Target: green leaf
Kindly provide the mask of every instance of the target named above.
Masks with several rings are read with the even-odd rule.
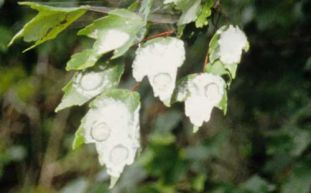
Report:
[[[64,88],[63,87],[63,92],[65,93],[62,99],[60,104],[56,107],[55,112],[57,112],[66,108],[76,105],[81,105],[85,103],[88,100],[87,97],[81,95],[75,90],[73,86],[73,82],[71,81],[70,80]]]
[[[127,21],[125,18],[115,15],[109,15],[104,17],[103,17],[96,20],[92,23],[79,31],[78,34],[79,35],[84,35],[94,39],[98,39],[100,37],[100,33],[98,32],[106,31],[110,29],[117,29],[121,31],[127,31],[131,30],[131,26],[129,25],[127,25]]]
[[[181,11],[182,13],[179,19],[178,23],[179,27],[180,25],[184,25],[192,22],[195,21],[200,13],[201,7],[201,0],[165,0],[164,3],[165,4],[173,3],[176,5],[176,9]]]
[[[89,107],[92,108],[96,108],[102,99],[111,98],[115,100],[122,101],[134,115],[136,111],[140,106],[140,97],[138,93],[137,92],[133,92],[129,90],[121,89],[110,89],[103,93],[90,103]],[[79,128],[76,132],[74,140],[72,145],[73,149],[75,149],[82,145],[85,141],[84,132],[85,125],[85,121],[87,118],[87,114],[81,121]]]
[[[231,78],[234,79],[235,79],[236,75],[237,67],[238,69],[238,64],[232,64],[228,65],[225,65],[225,66],[230,73],[231,74]]]
[[[7,49],[7,45],[10,40],[12,37],[11,30],[10,32],[9,28],[6,28],[2,26],[0,26],[0,52],[5,52]]]
[[[196,21],[195,24],[197,28],[201,28],[207,25],[208,25],[208,18],[210,17],[211,13],[211,9],[214,3],[214,0],[207,0],[203,5],[201,10],[199,16],[198,16]]]
[[[211,40],[210,40],[208,53],[209,55],[209,59],[210,63],[212,63],[219,58],[219,47],[218,43],[220,36],[221,33],[226,29],[227,29],[227,26],[224,26],[217,30],[217,31],[213,36]]]
[[[273,191],[275,188],[275,186],[271,184],[259,176],[255,175],[250,178],[245,182],[242,184],[241,185],[242,189],[246,191],[248,191],[254,193],[267,193]]]
[[[213,63],[208,63],[208,66],[207,64],[204,70],[204,72],[206,72],[221,76],[224,75],[228,74],[228,72],[225,67],[223,63],[218,60]]]
[[[103,33],[104,32],[108,30],[113,29],[127,33],[131,36],[129,42],[133,40],[133,43],[137,43],[143,39],[143,37],[140,33],[144,31],[145,25],[145,23],[143,19],[138,15],[133,12],[123,9],[117,9],[112,11],[110,11],[108,16],[95,20],[94,22],[78,32],[78,35],[85,35],[91,38],[97,39],[101,38],[100,37]]]
[[[83,143],[84,145],[85,140],[83,134],[83,128],[79,127],[80,128],[76,131],[74,141],[73,139],[72,149],[75,150],[81,146]],[[83,123],[83,120],[82,121]]]
[[[220,61],[219,48],[219,41],[221,33],[222,33],[230,26],[225,25],[218,29],[216,33],[213,36],[209,44],[209,48],[208,52],[209,56],[209,63],[210,61],[209,67],[208,65],[206,69],[203,69],[208,72],[215,73],[219,75],[229,74],[231,79],[235,79],[236,75],[237,67],[238,67],[238,63],[230,64],[225,64]],[[249,48],[249,43],[247,43],[247,45],[242,49],[246,52]]]
[[[164,0],[163,4],[166,4],[173,3],[177,4],[180,0]]]
[[[91,108],[93,108],[97,106],[98,101],[99,101],[103,98],[112,98],[118,100],[119,100],[125,103],[131,112],[134,112],[140,104],[140,96],[137,92],[133,92],[129,90],[123,89],[112,89],[105,92],[96,98],[90,105]]]
[[[143,0],[141,4],[140,11],[139,9],[139,14],[143,16],[145,22],[146,22],[151,11],[152,6],[153,4],[153,0]]]
[[[124,69],[124,64],[114,63],[112,64],[108,64],[87,70],[87,71],[76,73],[72,80],[65,86],[63,90],[65,94],[61,102],[55,110],[56,112],[69,107],[76,105],[80,106],[84,104],[94,97],[101,93],[106,91],[117,86],[123,73]],[[93,90],[87,90],[83,91],[83,87],[81,86],[83,78],[84,77],[84,81],[87,81],[85,77],[91,74],[97,74],[100,78],[101,84]],[[92,79],[89,80],[92,81]]]
[[[179,25],[184,25],[192,22],[196,20],[200,11],[201,7],[201,0],[188,0],[182,8],[181,6],[182,14],[179,19],[178,24]]]
[[[117,177],[111,176],[110,182],[109,189],[111,189],[115,186],[119,179],[119,177]]]
[[[308,148],[311,143],[310,136],[311,138],[311,134],[310,130],[309,132],[305,130],[301,129],[293,129],[291,128],[289,132],[291,134],[289,134],[292,138],[292,143],[293,143],[292,147],[290,151],[290,154],[293,156],[299,156]]]
[[[97,61],[102,55],[111,51],[115,51],[114,52],[112,59],[118,58],[127,52],[130,47],[139,42],[143,39],[145,32],[145,23],[143,19],[138,15],[133,12],[123,9],[117,9],[110,12],[109,11],[109,15],[98,19],[78,32],[78,35],[84,35],[89,37],[95,39],[94,45],[91,49],[87,49],[79,53],[75,54],[67,64],[66,70],[81,70],[95,65]]]
[[[196,176],[192,181],[192,186],[194,189],[195,190],[198,192],[202,192],[204,191],[205,183],[207,179],[206,175],[201,175],[203,174]]]
[[[218,105],[217,104],[217,108],[218,108],[223,111],[224,115],[228,114],[227,113],[228,99],[227,89],[224,89],[224,94],[222,99]]]
[[[92,49],[86,49],[73,55],[72,56],[70,60],[68,62],[66,66],[66,69],[67,71],[72,70],[81,70],[94,66],[98,59],[99,59],[99,55]]]
[[[298,163],[287,180],[286,183],[283,184],[281,188],[281,193],[295,193],[293,192],[302,193],[309,193],[311,189],[311,170],[310,163],[305,164],[299,163]]]
[[[64,30],[75,21],[80,17],[86,13],[87,6],[83,6],[74,8],[60,8],[43,5],[37,3],[31,2],[21,2],[18,4],[28,6],[40,12],[30,21],[14,36],[9,44],[10,46],[18,38],[23,38],[27,42],[35,42],[35,44],[28,48],[23,52],[25,52],[49,40],[56,38],[58,34]]]
[[[130,11],[136,12],[134,11],[137,11],[139,9],[140,5],[139,1],[135,1],[126,8]]]

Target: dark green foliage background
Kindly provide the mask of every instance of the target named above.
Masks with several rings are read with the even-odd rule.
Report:
[[[28,46],[20,41],[8,49],[6,45],[10,39],[34,14],[32,10],[18,6],[15,0],[0,0],[0,135],[0,192],[22,192],[47,193],[51,192],[74,193],[90,192],[95,193],[109,192],[118,193],[198,193],[202,192],[215,193],[311,193],[311,187],[311,77],[311,2],[306,0],[225,0],[221,1],[221,11],[214,12],[208,29],[195,29],[191,23],[185,30],[184,38],[187,42],[187,60],[179,74],[187,74],[200,71],[203,67],[204,55],[214,27],[230,22],[242,26],[249,38],[251,49],[243,58],[229,93],[229,107],[227,116],[215,109],[211,121],[203,126],[198,133],[192,134],[192,127],[183,113],[183,105],[178,104],[169,109],[164,107],[153,95],[149,85],[145,82],[139,89],[142,96],[141,129],[143,149],[135,164],[126,168],[125,172],[114,190],[108,190],[108,178],[104,168],[99,166],[93,145],[86,145],[75,151],[70,150],[73,137],[82,117],[86,111],[86,107],[77,107],[55,114],[54,110],[62,96],[61,89],[73,74],[64,71],[66,63],[72,54],[90,42],[85,38],[75,36],[77,30],[91,22],[99,14],[88,14],[63,33],[55,40],[48,42],[24,54],[21,51]],[[121,87],[131,88],[135,83],[131,77],[130,68],[133,52],[126,56],[127,69],[122,81]],[[102,5],[112,7],[128,6],[131,1],[106,0],[107,1],[84,1],[83,4]],[[172,29],[170,25],[156,25],[149,31],[150,35]],[[56,6],[77,5],[78,1],[41,1]]]

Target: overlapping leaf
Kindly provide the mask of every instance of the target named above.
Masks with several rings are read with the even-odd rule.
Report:
[[[105,64],[105,66],[98,65],[100,66],[85,71],[76,73],[72,79],[63,89],[64,93],[65,93],[61,102],[55,110],[58,111],[75,105],[79,105],[79,106],[84,104],[94,97],[101,93],[117,86],[123,73],[124,69],[124,64],[114,63],[112,64]]]
[[[225,82],[220,76],[214,75],[210,73],[203,73],[199,74],[192,74],[184,78],[179,84],[176,90],[175,100],[180,102],[185,101],[185,111],[186,115],[190,118],[191,122],[195,125],[196,129],[201,126],[204,121],[209,121],[212,111],[213,107],[217,107],[226,112],[227,99]]]
[[[213,8],[214,0],[205,0],[207,1],[203,4],[199,14],[195,22],[195,24],[197,28],[201,28],[207,25],[208,25],[208,19],[211,15],[212,11],[211,10],[212,6]]]
[[[115,51],[111,59],[117,58],[123,55],[132,45],[141,41],[144,35],[145,29],[145,21],[139,16],[133,12],[123,9],[119,9],[109,12],[108,16],[103,17],[95,21],[78,32],[79,35],[84,35],[89,37],[95,39],[94,46],[90,49],[84,50],[72,56],[71,60],[67,64],[66,70],[81,70],[90,67],[94,66],[98,59],[104,54],[111,51]]]
[[[136,55],[135,59],[133,63],[133,75],[137,81],[141,81],[146,75],[153,89],[154,95],[159,97],[160,99],[165,105],[170,106],[170,102],[175,86],[176,77],[178,68],[182,65],[185,59],[185,50],[183,41],[176,38],[169,37],[165,38],[157,38],[149,41],[144,44],[136,51]]]
[[[239,28],[230,25],[228,26],[224,26],[218,29],[217,31],[210,41],[208,55],[209,53],[209,64],[206,66],[205,71],[222,76],[222,75],[227,74],[233,79],[236,77],[236,71],[242,55],[242,51],[248,51],[249,47],[249,44],[245,35]]]
[[[200,13],[201,8],[202,8],[201,4],[201,0],[168,0],[164,1],[164,4],[173,3],[176,5],[176,9],[180,10],[182,13],[179,19],[178,24],[179,25],[184,25],[192,22],[196,20],[198,17]]]
[[[66,28],[80,17],[86,13],[87,6],[83,6],[74,8],[64,8],[52,7],[44,5],[39,4],[34,2],[21,2],[18,4],[28,6],[38,11],[38,14],[21,29],[13,38],[9,44],[10,46],[17,38],[23,38],[27,42],[36,42],[31,46],[24,51],[27,51],[49,40],[56,38],[59,33],[66,29]]]
[[[123,171],[124,167],[133,163],[137,152],[140,147],[139,141],[140,137],[139,128],[139,120],[140,98],[138,93],[127,90],[119,89],[113,89],[104,93],[95,99],[90,105],[90,109],[82,121],[79,130],[77,131],[73,146],[75,148],[84,143],[94,143],[99,156],[99,162],[107,167],[107,172],[111,177],[111,186],[113,186]]]

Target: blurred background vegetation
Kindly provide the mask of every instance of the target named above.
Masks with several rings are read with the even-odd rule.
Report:
[[[117,186],[112,190],[108,190],[108,177],[104,167],[100,167],[93,145],[86,145],[75,151],[70,150],[73,136],[87,107],[77,107],[55,114],[54,110],[62,96],[61,89],[73,74],[64,71],[65,63],[75,51],[89,43],[87,39],[75,36],[78,29],[89,23],[99,15],[89,14],[81,19],[57,38],[26,53],[21,52],[27,45],[20,41],[8,49],[6,45],[13,35],[36,13],[32,10],[18,6],[16,0],[0,0],[0,147],[0,192],[69,193],[202,193],[311,193],[311,187],[311,62],[311,0],[220,0],[220,9],[213,14],[209,27],[211,29],[228,22],[240,25],[248,35],[251,46],[250,52],[244,56],[238,70],[238,75],[229,92],[229,109],[226,117],[215,108],[211,121],[203,126],[198,133],[193,134],[191,125],[183,113],[183,104],[178,104],[169,109],[164,107],[153,95],[150,86],[146,82],[139,88],[143,104],[141,116],[142,151],[134,165],[126,168]],[[187,42],[187,60],[179,74],[198,72],[202,69],[204,54],[211,36],[211,30],[204,29],[196,29],[190,24],[185,30],[185,38]],[[60,1],[42,1],[57,6],[67,6],[83,4],[101,5],[111,7],[122,7],[133,1],[109,0],[87,1],[70,0]],[[131,76],[130,66],[133,54],[129,53],[127,57],[127,71],[120,86],[129,88],[135,84]],[[155,25],[148,33],[153,34],[172,28],[170,25]]]

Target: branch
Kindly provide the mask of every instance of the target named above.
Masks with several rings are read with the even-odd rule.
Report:
[[[176,16],[169,15],[151,14],[148,20],[149,21],[154,23],[165,24],[173,24],[177,23],[178,19]],[[115,9],[113,8],[112,8],[101,6],[89,6],[88,10],[100,13],[102,13],[106,14]]]

